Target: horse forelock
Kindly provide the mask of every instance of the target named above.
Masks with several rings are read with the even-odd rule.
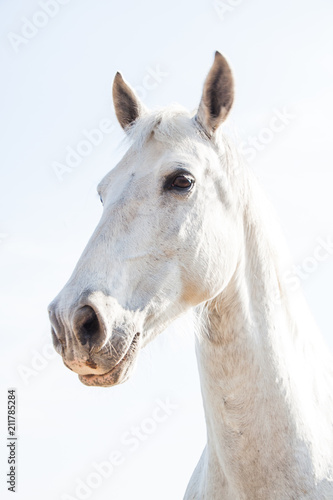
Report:
[[[195,113],[191,113],[183,107],[176,104],[161,108],[157,108],[139,117],[127,130],[127,138],[133,147],[139,149],[153,136],[157,140],[172,145],[182,142],[187,143],[196,138],[204,138],[202,131],[193,118]]]

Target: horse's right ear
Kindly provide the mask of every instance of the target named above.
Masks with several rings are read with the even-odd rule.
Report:
[[[214,62],[209,72],[205,81],[201,101],[195,119],[203,128],[208,136],[211,137],[219,126],[226,118],[230,110],[233,103],[234,93],[234,83],[232,73],[229,65],[226,59],[216,50]]]
[[[136,95],[133,89],[126,83],[121,74],[117,72],[114,79],[113,86],[113,100],[117,118],[120,124],[125,131],[146,111],[144,106]]]

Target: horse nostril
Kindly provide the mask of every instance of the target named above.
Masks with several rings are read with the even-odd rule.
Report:
[[[62,349],[63,343],[64,343],[63,340],[60,340],[54,328],[54,327],[51,326],[51,332],[52,342],[55,349],[58,353],[60,353]]]
[[[84,346],[88,343],[90,347],[95,343],[99,341],[103,334],[103,330],[100,323],[96,313],[92,307],[88,306],[84,306],[76,311],[74,318],[74,331],[80,343]]]
[[[49,318],[51,325],[51,334],[54,348],[58,352],[60,352],[62,347],[65,343],[64,330],[62,324],[57,315],[57,310],[55,301],[48,306],[48,310]]]

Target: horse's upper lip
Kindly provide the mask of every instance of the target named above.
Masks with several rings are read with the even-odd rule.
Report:
[[[112,368],[108,371],[102,374],[95,374],[79,375],[79,380],[87,385],[114,385],[112,384],[102,382],[109,382],[112,377],[112,375],[119,371],[121,371],[122,365],[134,358],[138,340],[141,332],[137,332],[134,336],[131,343],[128,348],[123,355]]]

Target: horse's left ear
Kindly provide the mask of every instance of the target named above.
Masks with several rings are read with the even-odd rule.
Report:
[[[146,109],[137,96],[132,88],[126,83],[121,74],[117,72],[114,79],[113,86],[113,100],[117,118],[120,124],[125,131],[144,113]]]
[[[230,110],[233,103],[234,93],[234,83],[232,73],[229,65],[225,58],[216,50],[214,62],[209,72],[205,81],[201,100],[196,117],[196,119],[204,129],[207,135],[211,137],[219,126],[226,118]]]

